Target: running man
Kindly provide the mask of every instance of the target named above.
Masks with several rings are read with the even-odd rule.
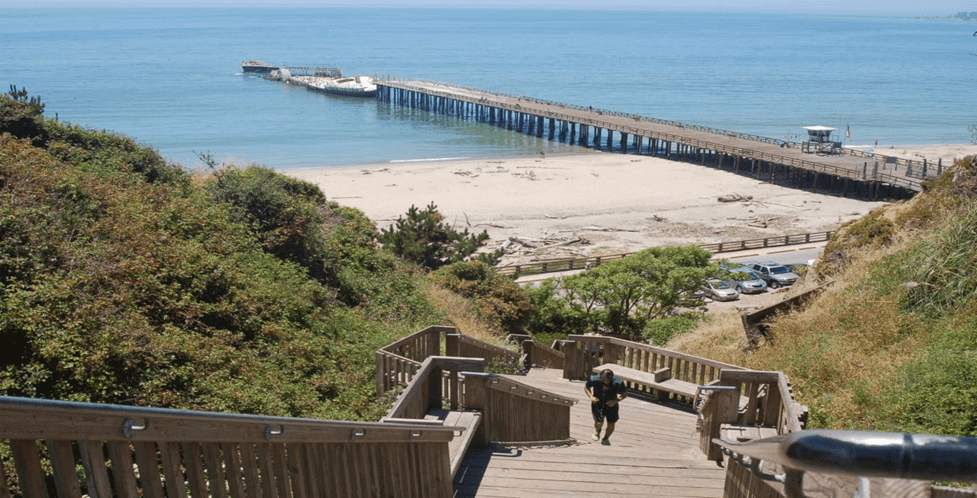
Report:
[[[595,432],[592,439],[596,441],[600,439],[603,445],[610,445],[609,438],[614,431],[616,423],[619,419],[619,402],[628,397],[628,390],[622,379],[615,377],[611,369],[603,369],[598,376],[592,376],[586,383],[584,389],[591,401],[592,414],[595,421]],[[601,440],[601,433],[606,418],[608,424],[606,432]]]

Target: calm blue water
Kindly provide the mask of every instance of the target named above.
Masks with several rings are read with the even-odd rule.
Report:
[[[222,161],[289,168],[431,158],[523,155],[574,150],[570,146],[541,141],[488,126],[389,107],[375,102],[322,95],[239,74],[242,60],[257,59],[279,64],[333,64],[350,73],[429,79],[780,138],[797,138],[802,126],[820,124],[851,130],[853,144],[911,144],[970,143],[977,89],[977,41],[974,23],[897,18],[595,11],[238,9],[6,10],[0,16],[0,90],[14,84],[44,98],[48,115],[93,128],[123,133],[159,150],[166,158],[192,168],[202,167],[194,152],[207,152]]]

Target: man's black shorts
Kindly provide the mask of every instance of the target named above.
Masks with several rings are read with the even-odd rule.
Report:
[[[612,406],[607,406],[602,403],[592,403],[591,405],[593,417],[596,423],[602,423],[606,417],[608,423],[615,424],[619,419],[619,403]]]

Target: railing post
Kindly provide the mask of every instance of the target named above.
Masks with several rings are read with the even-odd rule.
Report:
[[[523,366],[528,368],[534,364],[534,359],[535,341],[531,340],[525,340],[521,342],[521,348],[525,356],[525,361]]]
[[[738,415],[738,405],[739,391],[732,389],[724,389],[709,392],[701,410],[702,424],[700,436],[700,448],[709,460],[722,461],[722,449],[711,440],[721,437],[720,431],[722,423],[735,423]]]
[[[487,445],[488,441],[486,427],[491,423],[490,419],[491,415],[488,409],[488,392],[485,384],[490,376],[484,375],[465,375],[465,399],[464,410],[476,410],[482,412],[482,421],[476,428],[472,443],[477,446],[483,447]]]
[[[376,361],[376,371],[377,391],[378,395],[384,394],[387,390],[386,386],[387,368],[385,356],[380,350],[375,353]]]
[[[440,409],[443,407],[443,386],[444,370],[439,366],[433,366],[427,378],[428,397],[427,408],[428,411]]]
[[[450,334],[445,334],[445,347],[446,351],[445,356],[452,357],[460,357],[460,338],[461,334],[455,333]]]

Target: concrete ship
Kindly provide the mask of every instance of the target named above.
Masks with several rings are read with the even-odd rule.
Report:
[[[372,77],[356,75],[351,77],[345,76],[341,70],[337,68],[295,67],[272,67],[272,69],[266,72],[265,78],[305,87],[312,91],[337,95],[357,97],[375,97],[377,93],[377,88]],[[246,73],[259,73],[265,66],[251,65],[255,70],[248,71],[247,66],[241,65]],[[259,61],[246,61],[250,62],[261,62]]]
[[[244,73],[261,74],[267,74],[279,68],[278,67],[263,61],[251,60],[247,60],[242,63],[242,69]]]

